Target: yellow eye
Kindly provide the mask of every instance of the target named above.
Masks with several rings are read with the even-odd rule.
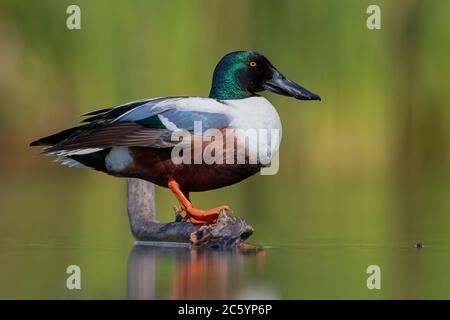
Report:
[[[252,67],[256,67],[257,65],[258,64],[254,61],[252,61],[248,64]]]

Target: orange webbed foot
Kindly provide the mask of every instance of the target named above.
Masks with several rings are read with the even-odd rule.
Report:
[[[215,223],[217,219],[221,210],[231,211],[230,206],[224,205],[212,209],[206,210],[198,209],[193,207],[189,199],[189,193],[181,190],[178,184],[173,178],[168,181],[168,186],[175,195],[180,203],[182,207],[176,210],[176,214],[180,214],[184,210],[188,214],[182,219],[184,220],[189,219],[193,225],[202,225]]]
[[[191,207],[189,208],[185,208],[185,209],[190,220],[192,224],[197,225],[202,225],[215,223],[219,215],[220,211],[224,210],[227,211],[231,211],[230,207],[226,205],[223,205],[212,209],[206,210],[199,209]]]

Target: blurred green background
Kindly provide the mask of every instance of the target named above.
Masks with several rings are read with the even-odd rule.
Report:
[[[56,165],[27,144],[34,139],[75,125],[81,113],[137,99],[169,95],[208,95],[214,66],[225,53],[237,50],[256,50],[267,56],[275,66],[290,78],[321,95],[322,103],[308,103],[271,94],[264,94],[278,109],[283,125],[279,174],[272,176],[255,176],[240,184],[216,191],[193,195],[194,204],[206,208],[226,203],[256,229],[252,242],[275,247],[267,250],[262,267],[255,257],[245,258],[241,278],[269,286],[274,298],[450,298],[450,92],[450,2],[445,0],[364,1],[360,0],[154,1],[51,1],[1,0],[0,5],[0,279],[0,298],[127,298],[127,261],[133,242],[126,215],[125,181],[87,170],[76,170]],[[156,253],[156,298],[173,298],[173,270],[193,261],[191,256]],[[83,291],[73,292],[65,289],[65,269],[68,264],[80,264],[84,274]],[[160,221],[173,220],[172,206],[177,202],[168,190],[157,189],[157,210]],[[377,263],[383,270],[382,290],[369,291],[365,286],[366,266]],[[66,27],[66,7],[71,4],[80,5],[82,29],[70,31]],[[368,30],[366,7],[378,3],[382,14],[382,30]],[[421,251],[413,247],[418,241],[426,245]]]

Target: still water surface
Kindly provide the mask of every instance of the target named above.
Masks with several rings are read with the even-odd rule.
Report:
[[[356,246],[349,244],[329,245],[317,243],[313,244],[270,247],[259,253],[245,254],[234,252],[198,251],[185,248],[161,248],[150,246],[118,247],[90,247],[51,246],[44,244],[35,244],[20,248],[1,248],[2,264],[0,298],[86,299],[95,298],[118,299],[301,299],[320,298],[324,299],[399,298],[411,299],[420,298],[450,298],[448,270],[449,251],[432,245],[417,250],[414,246],[362,245]],[[82,290],[67,290],[65,286],[66,277],[64,268],[76,261],[81,267]],[[366,284],[367,276],[366,269],[371,263],[381,266],[381,290],[368,290]],[[82,255],[75,261],[72,257],[83,251]],[[437,265],[438,260],[443,264]]]
[[[449,189],[447,185],[418,179],[416,190],[405,192],[403,188],[386,190],[386,186],[378,180],[342,181],[335,185],[329,182],[307,181],[302,184],[269,189],[255,179],[235,187],[209,193],[194,195],[197,202],[208,208],[223,202],[232,205],[236,213],[254,227],[255,232],[249,241],[264,246],[264,251],[257,254],[248,254],[208,251],[191,251],[185,248],[158,248],[147,246],[134,246],[127,219],[124,181],[104,176],[67,170],[53,177],[48,174],[5,177],[0,184],[0,299],[158,299],[199,298],[240,299],[247,298],[290,299],[383,299],[450,298],[450,240]],[[175,200],[167,190],[157,189],[157,213],[162,222],[173,219],[170,209]],[[366,285],[368,275],[366,271],[371,264],[381,267],[381,290],[369,290]],[[68,265],[78,265],[81,269],[81,290],[67,290]],[[415,247],[417,241],[425,244],[421,250]]]

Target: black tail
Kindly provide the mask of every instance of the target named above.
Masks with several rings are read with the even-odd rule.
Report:
[[[60,132],[34,141],[30,143],[30,146],[52,146],[58,143],[63,140],[67,139],[69,137],[75,132],[80,129],[84,127],[85,125],[84,126],[72,127],[74,128],[67,129]]]
[[[109,152],[110,152],[111,148],[107,148],[99,151],[87,154],[81,155],[71,155],[67,157],[70,158],[84,165],[85,166],[92,168],[99,171],[107,172],[106,164],[105,163],[105,159]]]

